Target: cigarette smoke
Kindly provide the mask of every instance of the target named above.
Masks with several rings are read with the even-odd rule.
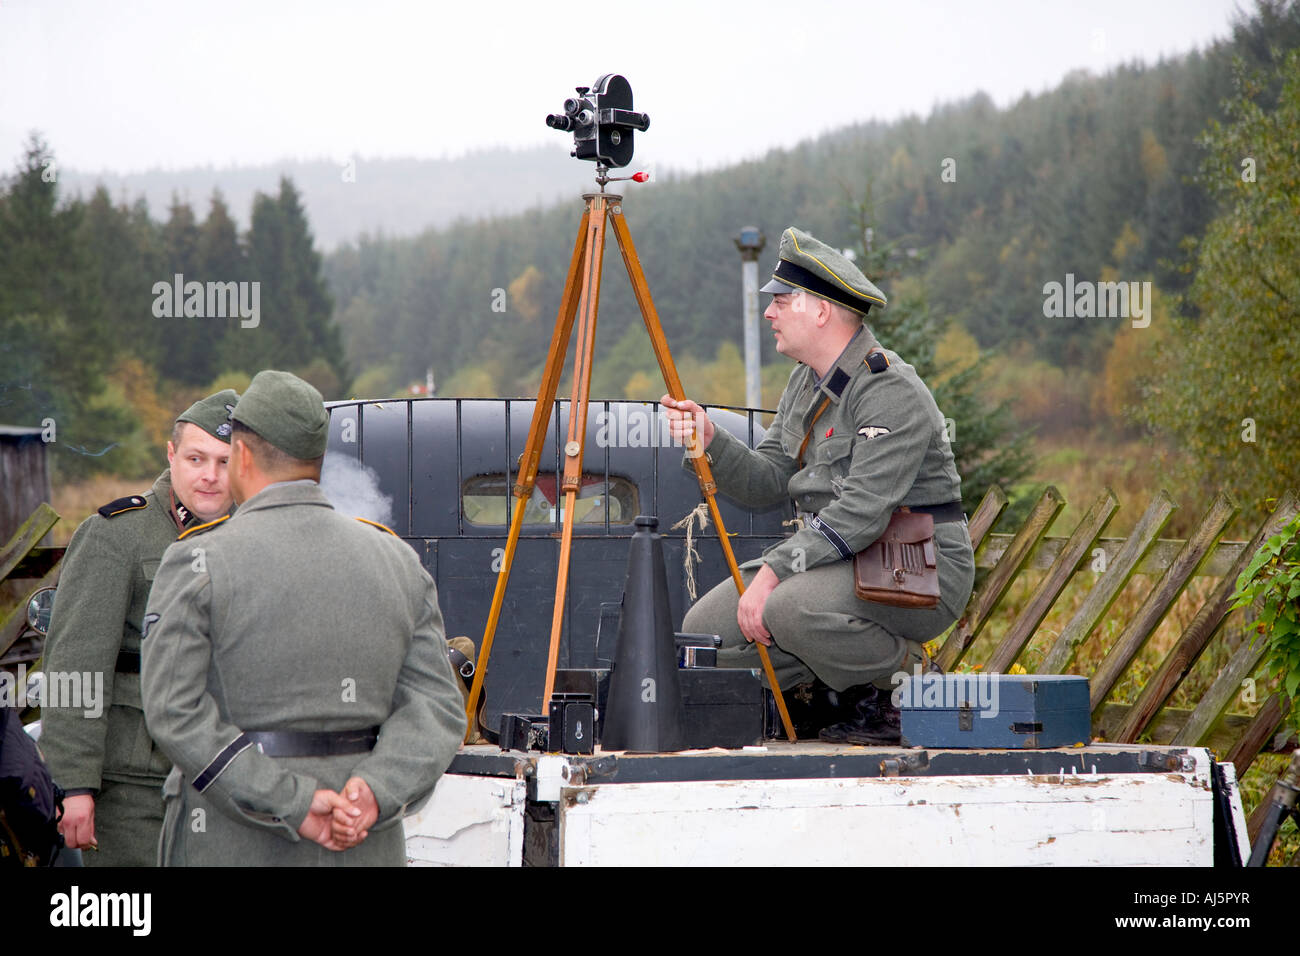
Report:
[[[374,470],[343,454],[327,453],[323,463],[320,485],[327,498],[336,510],[350,517],[359,517],[388,526],[392,525],[392,496],[380,492],[378,476]]]

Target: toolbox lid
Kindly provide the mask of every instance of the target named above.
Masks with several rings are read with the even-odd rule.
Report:
[[[973,709],[983,712],[994,711],[1041,713],[1071,711],[1081,708],[1086,714],[1089,709],[1089,684],[1087,678],[1077,675],[993,674],[969,673],[914,675],[904,679],[894,691],[894,699],[902,711],[935,711]]]

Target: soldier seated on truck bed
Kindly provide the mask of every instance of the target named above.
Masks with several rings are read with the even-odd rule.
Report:
[[[683,442],[697,430],[720,490],[743,505],[759,508],[793,498],[803,520],[801,530],[740,567],[747,589],[739,596],[730,576],[707,593],[685,614],[683,631],[722,635],[718,666],[758,667],[755,640],[767,646],[782,691],[794,689],[791,715],[828,742],[892,745],[900,741],[898,710],[891,703],[892,675],[929,662],[921,643],[940,635],[962,612],[970,596],[975,568],[958,475],[942,416],[928,387],[896,353],[881,347],[863,321],[871,307],[885,307],[886,296],[842,254],[793,226],[783,233],[776,268],[762,291],[773,294],[766,312],[780,353],[797,361],[765,438],[754,450],[712,422],[696,402],[662,397],[674,438]],[[933,514],[940,592],[937,608],[900,608],[861,600],[855,595],[852,557],[879,538],[896,508],[903,506]]]

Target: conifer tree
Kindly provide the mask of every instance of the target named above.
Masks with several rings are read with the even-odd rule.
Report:
[[[103,304],[97,293],[94,270],[79,230],[85,208],[78,202],[59,204],[56,163],[48,146],[33,133],[17,171],[0,186],[0,420],[7,424],[46,428],[51,435],[51,463],[59,475],[81,475],[102,468],[113,459],[101,460],[135,429],[131,416],[123,409],[96,401],[105,384],[104,376],[121,344],[120,333],[103,320]]]

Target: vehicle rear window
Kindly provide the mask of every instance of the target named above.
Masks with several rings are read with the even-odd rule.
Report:
[[[577,497],[574,520],[576,525],[605,525],[607,516],[610,525],[630,525],[640,512],[636,485],[629,479],[619,476],[609,475],[607,486],[605,475],[584,473]],[[513,492],[514,478],[499,474],[476,475],[464,480],[462,491],[462,506],[467,524],[479,526],[500,526],[508,524],[507,503]],[[532,494],[526,505],[524,524],[556,524],[563,521],[563,493],[557,493],[557,477],[555,473],[543,473],[538,475]]]

